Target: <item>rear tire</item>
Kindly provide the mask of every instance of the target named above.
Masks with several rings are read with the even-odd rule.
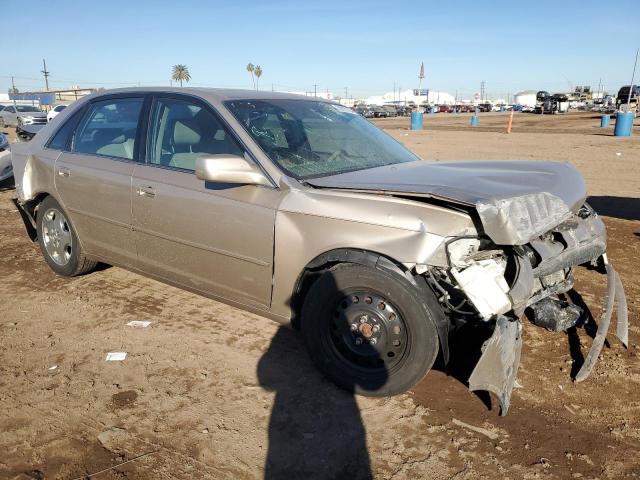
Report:
[[[80,243],[68,216],[53,197],[47,196],[39,206],[36,219],[38,242],[45,260],[52,270],[59,275],[71,277],[87,273],[96,268],[97,262],[89,259],[83,254]]]
[[[339,386],[349,391],[369,396],[388,396],[405,392],[421,380],[434,364],[439,350],[438,337],[433,314],[427,305],[438,307],[436,299],[424,299],[425,292],[419,290],[401,275],[357,264],[340,264],[323,273],[310,288],[303,304],[301,327],[307,349],[313,361],[326,376]]]

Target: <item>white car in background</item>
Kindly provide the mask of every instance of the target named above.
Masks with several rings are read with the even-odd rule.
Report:
[[[8,105],[0,111],[0,128],[3,128],[7,126],[16,126],[42,124],[46,124],[47,122],[46,113],[41,111],[38,107],[29,105]]]
[[[57,105],[47,113],[47,122],[49,122],[67,107],[67,105]]]
[[[13,173],[10,148],[8,138],[4,134],[0,133],[0,181],[3,181],[13,176]]]

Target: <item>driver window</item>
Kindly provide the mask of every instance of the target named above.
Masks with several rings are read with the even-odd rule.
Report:
[[[204,154],[232,154],[242,156],[244,151],[213,114],[205,108],[195,103],[184,100],[171,98],[160,98],[155,101],[152,109],[151,120],[151,125],[147,155],[149,163],[158,165],[178,168],[191,171],[195,171],[196,158]]]

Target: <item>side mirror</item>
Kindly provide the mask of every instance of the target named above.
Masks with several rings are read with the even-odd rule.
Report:
[[[255,185],[272,186],[271,182],[267,179],[261,170],[243,157],[229,154],[220,154],[216,155],[204,155],[196,159],[196,177],[201,180],[219,183],[244,184]]]

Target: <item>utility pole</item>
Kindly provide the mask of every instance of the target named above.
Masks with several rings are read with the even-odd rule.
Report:
[[[15,84],[14,82],[14,78],[12,75],[11,79],[12,83],[12,93],[15,94],[16,92]]]
[[[345,95],[345,99],[347,100],[347,104],[349,103],[348,100],[348,87],[344,87]]]
[[[50,77],[50,72],[48,71],[46,67],[46,62],[44,58],[43,61],[43,70],[40,72],[44,75],[46,88],[47,92],[49,90],[48,79],[49,75]]]
[[[485,100],[485,95],[486,83],[483,79],[481,82],[481,101],[484,102]]]
[[[317,97],[317,86],[319,85],[315,84],[313,85],[314,87],[314,97]]]

